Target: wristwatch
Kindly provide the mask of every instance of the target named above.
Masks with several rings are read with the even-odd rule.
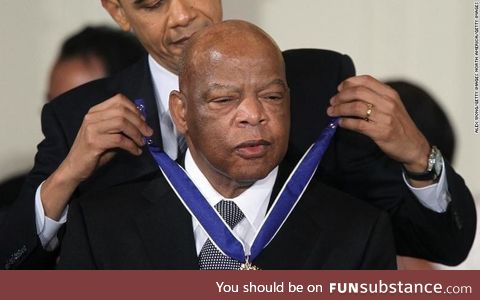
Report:
[[[425,171],[421,173],[411,172],[404,168],[403,169],[406,177],[412,180],[423,181],[431,180],[436,181],[440,176],[442,171],[443,165],[443,157],[440,151],[436,146],[432,146],[430,153],[428,158],[427,167]]]

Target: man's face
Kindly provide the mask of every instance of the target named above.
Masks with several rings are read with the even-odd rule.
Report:
[[[198,58],[194,72],[190,72],[182,88],[187,99],[186,120],[187,126],[186,135],[192,155],[202,171],[209,177],[213,176],[242,185],[248,185],[267,176],[282,160],[287,149],[290,122],[289,93],[280,54],[272,53],[272,47],[266,49],[250,44],[249,48],[242,45],[242,50],[226,48],[220,51],[212,50]]]
[[[185,45],[191,35],[204,27],[220,22],[222,18],[222,8],[220,0],[102,0],[104,6],[124,30],[133,30],[146,49],[154,58],[159,63],[171,71],[177,74],[177,67]],[[113,4],[118,3],[117,8],[115,5],[108,7]]]

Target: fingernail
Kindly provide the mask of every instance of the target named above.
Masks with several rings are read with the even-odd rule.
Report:
[[[333,108],[332,107],[328,107],[327,112],[328,115],[331,116],[333,112]]]
[[[148,136],[149,136],[153,135],[153,129],[149,127],[147,127],[147,132]]]

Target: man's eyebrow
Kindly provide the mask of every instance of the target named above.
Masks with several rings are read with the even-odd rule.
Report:
[[[146,1],[144,0],[135,0],[134,3],[134,5],[140,5]]]
[[[288,89],[288,85],[287,84],[283,79],[277,78],[279,79],[275,79],[268,83],[266,86],[275,85],[280,85],[282,86],[286,89]]]
[[[232,85],[217,83],[212,83],[208,85],[208,87],[207,91],[215,90],[216,89],[236,89],[236,87]]]

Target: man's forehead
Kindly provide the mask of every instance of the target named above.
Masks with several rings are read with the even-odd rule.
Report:
[[[265,42],[261,43],[245,45],[244,43],[237,41],[230,42],[226,41],[212,42],[214,41],[205,41],[195,48],[195,50],[187,57],[195,64],[199,65],[204,64],[227,65],[238,64],[242,65],[251,62],[257,64],[264,62],[273,63],[274,60],[281,59],[278,54],[280,53],[273,45]]]
[[[253,51],[248,54],[229,53],[224,51],[201,51],[189,57],[189,67],[183,70],[180,75],[181,79],[190,73],[189,80],[199,81],[207,84],[210,89],[226,89],[233,86],[238,86],[243,80],[250,80],[254,78],[258,81],[258,85],[265,86],[273,84],[279,84],[286,87],[285,76],[282,59],[275,51],[269,51],[269,49],[263,49],[259,51]]]
[[[225,73],[225,69],[232,69],[230,73],[236,70],[244,73],[246,66],[250,73],[255,72],[269,72],[272,74],[278,72],[278,76],[273,76],[283,78],[284,70],[283,58],[280,51],[275,43],[264,31],[252,24],[242,21],[233,21],[227,21],[212,26],[194,35],[186,49],[182,61],[180,75],[180,80],[184,76],[194,73],[201,76],[210,75],[217,71],[228,77],[233,74]]]
[[[241,53],[247,51],[249,46],[256,45],[263,45],[263,46],[276,48],[277,47],[274,41],[262,30],[258,27],[248,22],[236,20],[229,20],[214,25],[196,33],[191,39],[189,49],[193,50],[193,49],[201,51],[218,49],[222,49],[229,53],[233,53],[237,52]]]

